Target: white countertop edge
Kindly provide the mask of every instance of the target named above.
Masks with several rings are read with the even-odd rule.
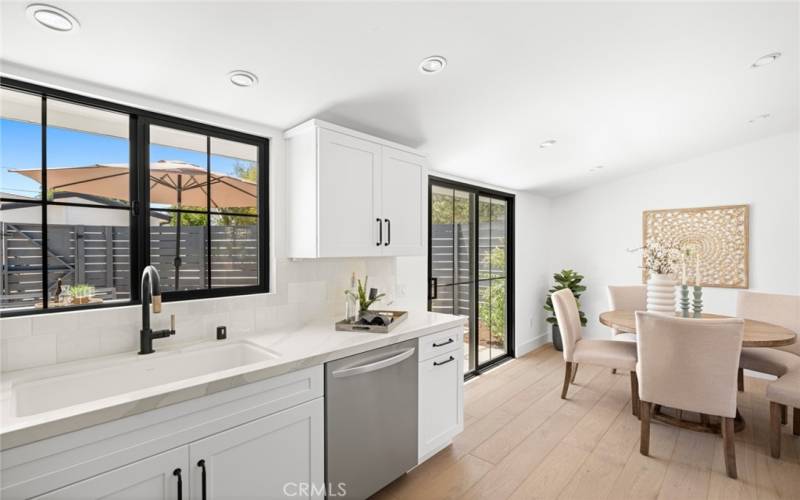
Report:
[[[13,448],[58,435],[104,423],[295,371],[462,325],[466,318],[443,314],[422,311],[409,314],[409,318],[389,334],[335,331],[332,319],[319,320],[287,332],[259,333],[223,342],[246,341],[281,353],[279,358],[191,378],[24,417],[8,417],[8,409],[3,409],[2,414],[7,416],[0,421],[0,451]],[[9,395],[14,385],[22,382],[56,376],[60,373],[74,373],[81,364],[91,363],[94,367],[124,357],[131,357],[131,352],[51,366],[3,373],[1,405],[10,403]],[[162,353],[188,348],[187,344],[161,349]],[[214,345],[214,340],[201,342],[206,345]]]

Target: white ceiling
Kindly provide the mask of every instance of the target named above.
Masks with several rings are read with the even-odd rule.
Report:
[[[0,58],[4,61],[286,129],[314,116],[426,150],[433,169],[509,188],[555,194],[639,170],[670,163],[798,128],[798,3],[596,3],[384,3],[82,2],[51,0],[78,18],[83,26],[75,36],[46,31],[25,18],[25,3],[2,3]],[[419,60],[434,53],[446,56],[450,64],[442,74],[427,76],[416,71]],[[230,70],[243,68],[258,74],[261,83],[253,89],[234,88],[225,77]],[[756,58],[776,50],[784,54],[776,63],[756,70],[749,67]],[[766,112],[771,118],[748,124],[748,120]],[[538,145],[549,138],[559,143],[543,150]],[[587,172],[595,165],[605,165],[601,171]]]

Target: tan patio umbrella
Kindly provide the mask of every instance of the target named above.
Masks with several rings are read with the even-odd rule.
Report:
[[[207,184],[211,187],[211,207],[224,211],[229,208],[253,208],[257,206],[257,183],[223,174],[211,172],[209,180],[206,169],[189,163],[175,160],[168,161],[162,160],[150,165],[150,203],[191,207],[205,207],[207,202]],[[122,200],[129,200],[129,182],[120,182],[120,178],[129,175],[129,164],[96,164],[88,166],[47,168],[48,190],[72,192]],[[181,217],[177,217],[176,232],[175,287],[177,291],[179,285]],[[41,183],[41,169],[13,169],[9,171],[29,177]]]

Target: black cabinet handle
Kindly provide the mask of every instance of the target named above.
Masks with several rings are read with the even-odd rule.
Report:
[[[391,242],[391,223],[390,219],[384,219],[387,225],[387,241],[384,246],[389,246]]]
[[[441,347],[455,342],[453,338],[449,338],[446,342],[438,343],[433,343],[432,346],[435,347]]]
[[[202,468],[202,472],[201,479],[202,480],[201,487],[201,496],[202,500],[206,500],[207,498],[206,488],[207,483],[206,478],[206,466],[205,461],[206,460],[202,459],[197,462],[197,466]]]
[[[376,244],[376,246],[381,246],[383,241],[382,222],[381,218],[376,218],[377,223],[378,221],[379,227],[379,240]]]
[[[437,299],[438,297],[438,278],[434,277],[435,278],[431,278],[432,290],[430,294],[432,300],[433,299]]]
[[[446,361],[438,362],[434,361],[433,364],[435,366],[439,366],[444,365],[455,360],[456,359],[452,356],[450,356],[449,359],[445,360]]]
[[[173,471],[173,475],[177,477],[177,500],[182,500],[182,480],[181,469],[177,468]]]

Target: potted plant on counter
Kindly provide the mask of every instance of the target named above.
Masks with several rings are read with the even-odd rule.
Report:
[[[551,295],[556,292],[566,288],[570,289],[578,302],[578,307],[580,308],[579,296],[587,289],[581,283],[585,277],[570,269],[566,269],[553,275],[555,283],[548,293],[544,309],[552,315],[546,319],[552,326],[552,338],[555,349],[559,351],[563,351],[563,345],[559,327],[553,306]],[[579,310],[579,315],[581,326],[585,326],[588,322],[584,312]]]

